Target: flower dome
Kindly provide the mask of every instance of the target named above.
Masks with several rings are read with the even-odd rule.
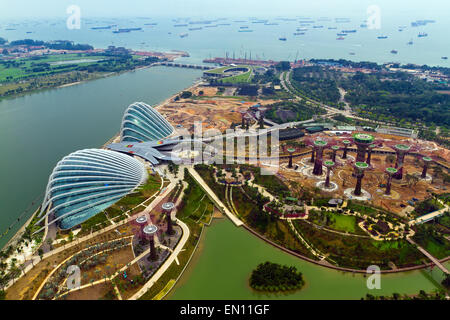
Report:
[[[50,176],[40,214],[42,216],[38,223],[47,216],[51,217],[49,223],[58,222],[61,229],[69,229],[87,220],[98,213],[104,210],[134,190],[146,181],[147,173],[144,164],[130,156],[112,151],[100,149],[85,149],[70,154],[59,161]]]
[[[129,106],[125,112],[122,121],[121,131],[120,133],[122,142],[139,142],[159,140],[167,137],[173,133],[174,129],[170,123],[158,112],[150,106],[142,102],[136,102]]]

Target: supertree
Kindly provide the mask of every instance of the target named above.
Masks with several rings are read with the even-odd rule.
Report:
[[[334,145],[331,147],[332,151],[331,160],[334,162],[336,162],[336,155],[338,150],[340,150],[340,147],[338,145]]]
[[[354,176],[355,174],[357,180],[356,185],[354,191],[354,195],[359,196],[362,194],[362,180],[364,176],[364,172],[369,169],[369,165],[367,163],[363,162],[356,162],[353,164],[354,170]]]
[[[386,173],[388,177],[387,179],[386,186],[385,195],[390,195],[391,193],[391,184],[393,175],[395,175],[398,171],[396,168],[392,167],[387,167],[385,170]]]
[[[421,178],[424,179],[426,178],[427,172],[429,165],[433,160],[431,157],[428,157],[426,156],[422,158],[423,162],[423,169],[421,174]]]
[[[143,215],[134,220],[134,225],[137,225],[139,228],[139,237],[138,237],[141,243],[143,243],[145,239],[145,237],[143,231],[145,227],[148,223],[148,219],[146,215]]]
[[[375,138],[373,135],[364,133],[357,133],[353,135],[353,141],[354,143],[357,147],[357,151],[356,162],[365,162],[366,160],[366,153],[372,144],[374,147],[378,144],[380,144],[380,142],[375,140]]]
[[[167,220],[167,233],[168,235],[172,235],[173,233],[172,220],[171,216],[171,212],[175,206],[173,202],[166,202],[165,204],[164,202],[162,206],[163,212],[166,216]]]
[[[323,153],[324,149],[331,147],[335,142],[333,140],[327,141],[324,137],[318,137],[305,139],[305,143],[313,148],[313,153],[315,153],[315,158],[314,163],[313,174],[319,176],[323,174],[322,163],[323,165]]]
[[[144,227],[143,232],[144,237],[149,241],[150,247],[150,260],[155,261],[157,258],[154,240],[155,235],[158,229],[155,225],[151,224]]]
[[[370,165],[371,165],[371,160],[372,150],[378,146],[375,144],[370,144],[368,147],[367,152],[367,156],[366,163]]]
[[[344,146],[343,152],[342,159],[347,159],[347,154],[348,148],[352,143],[352,141],[347,139],[346,139],[341,142],[345,145]]]
[[[326,160],[328,161],[324,161],[324,165],[327,169],[326,177],[325,182],[325,188],[330,188],[330,173],[333,167],[335,167],[336,163],[334,161]]]
[[[396,153],[396,157],[395,168],[399,170],[398,171],[397,173],[393,175],[393,178],[397,180],[401,180],[403,177],[403,165],[405,157],[408,153],[412,152],[416,152],[420,150],[420,146],[416,143],[398,143],[394,141],[388,141],[390,142],[386,142],[386,145],[393,149]]]
[[[292,168],[294,166],[292,165],[293,159],[293,155],[296,150],[296,148],[290,147],[285,150],[289,153],[289,159],[288,168]]]

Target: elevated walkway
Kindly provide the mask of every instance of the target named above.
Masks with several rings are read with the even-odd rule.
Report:
[[[243,225],[244,223],[240,220],[234,215],[231,212],[222,202],[206,183],[197,172],[193,167],[188,167],[188,170],[190,174],[197,182],[200,186],[206,193],[212,202],[216,205],[219,210],[223,213],[238,227]]]

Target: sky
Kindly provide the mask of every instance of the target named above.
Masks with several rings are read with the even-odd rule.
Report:
[[[81,14],[85,17],[157,17],[161,16],[180,17],[223,17],[242,16],[247,17],[256,16],[286,16],[321,15],[329,17],[363,15],[369,5],[378,5],[384,14],[391,16],[399,15],[403,16],[408,15],[413,19],[423,19],[431,17],[450,17],[450,1],[446,0],[330,0],[193,0],[0,0],[0,20],[32,18],[65,18],[69,15],[66,11],[70,5],[77,5],[81,10]]]

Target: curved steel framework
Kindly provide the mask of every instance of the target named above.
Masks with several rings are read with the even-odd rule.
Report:
[[[59,222],[60,229],[69,229],[87,220],[99,212],[104,210],[113,204],[145,182],[147,178],[147,172],[143,163],[127,155],[103,149],[85,149],[70,154],[59,161],[50,176],[41,210],[39,223],[49,215],[52,219],[48,224]]]
[[[149,105],[142,102],[135,102],[129,106],[126,110],[122,120],[120,135],[122,142],[138,142],[151,141],[163,139],[169,136],[174,132],[174,128],[172,126],[162,115]]]

